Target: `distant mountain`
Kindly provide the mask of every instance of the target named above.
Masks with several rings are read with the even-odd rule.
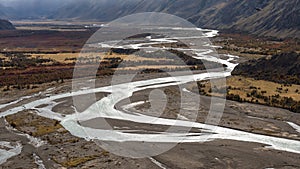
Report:
[[[101,21],[110,21],[117,18],[131,14],[143,12],[163,12],[176,15],[185,18],[189,18],[197,14],[205,9],[221,3],[228,0],[122,0],[124,1],[116,0],[78,0],[73,3],[71,3],[61,8],[55,13],[52,16],[52,18],[59,19],[79,19],[83,20],[88,19],[95,19]]]
[[[290,0],[286,1],[280,0],[122,0],[78,0],[61,8],[50,17],[54,19],[71,19],[88,20],[109,21],[130,14],[142,12],[163,12],[176,15],[185,18],[200,27],[219,29],[227,29],[237,31],[248,32],[259,35],[268,36],[273,36],[281,38],[290,37],[296,37],[300,38],[300,12],[300,0]]]
[[[269,58],[262,58],[258,60],[253,60],[243,63],[239,64],[232,73],[234,75],[241,75],[258,79],[267,80],[282,83],[287,83],[300,84],[300,54],[294,53],[285,53],[278,55],[274,55],[273,57]]]
[[[13,23],[8,22],[10,21],[0,19],[0,30],[11,30],[16,28],[11,24]]]
[[[256,12],[252,15],[246,18],[242,18],[236,22],[233,28],[253,33],[258,35],[271,36],[275,35],[278,37],[296,37],[300,38],[300,0],[285,0],[287,1],[279,0],[272,1],[267,1],[260,10]]]
[[[0,4],[0,18],[4,19],[8,19],[9,11],[8,7],[6,7]]]
[[[261,36],[271,36],[281,38],[291,37],[294,38],[300,38],[300,0],[63,0],[65,1],[57,0],[13,0],[15,1],[0,0],[1,3],[13,9],[8,10],[6,7],[4,12],[0,5],[0,17],[2,16],[1,12],[5,13],[8,19],[39,19],[43,18],[61,20],[91,20],[107,22],[126,15],[143,12],[162,12],[176,15],[187,19],[199,27],[252,33]]]
[[[71,2],[75,2],[77,0],[25,0],[0,0],[0,17],[3,18],[11,20],[19,20],[26,19],[28,20],[33,19],[31,20],[40,19],[45,19],[55,11],[66,4]]]

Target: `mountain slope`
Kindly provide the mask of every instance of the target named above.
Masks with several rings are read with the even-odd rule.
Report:
[[[285,38],[289,37],[296,38],[300,38],[300,0],[290,0],[286,1],[280,0],[66,0],[62,2],[58,0],[49,1],[31,0],[26,1],[18,0],[10,1],[0,0],[0,17],[8,19],[37,19],[46,18],[60,20],[94,20],[108,22],[126,15],[143,12],[162,12],[176,15],[187,19],[199,27],[244,32],[252,33],[261,36],[271,36],[281,38]],[[5,3],[6,7],[1,9],[1,2]],[[13,4],[8,2],[19,2]]]
[[[256,9],[258,7],[262,8],[266,6],[266,1],[268,0],[250,0],[252,1],[246,0],[231,0],[224,3],[218,8],[208,9],[209,12],[211,10],[215,12],[215,15],[212,15],[206,11],[204,11],[200,14],[201,15],[195,16],[200,18],[203,16],[211,16],[205,21],[207,22],[202,24],[212,27],[217,27],[225,29],[226,28],[230,28],[237,22],[241,19],[247,18],[248,17],[258,12]]]
[[[277,0],[275,1],[271,1],[263,8],[259,11],[252,15],[246,18],[241,18],[233,27],[236,29],[250,32],[255,34],[262,35],[271,36],[275,34],[279,37],[283,37],[283,38],[287,36],[292,37],[296,37],[300,38],[300,32],[299,34],[300,26],[300,0],[291,0],[287,1]]]
[[[61,20],[68,19],[93,20],[97,20],[105,22],[113,20],[119,17],[125,15],[132,13],[128,10],[132,10],[135,6],[136,4],[132,2],[132,0],[128,1],[108,0],[100,0],[102,1],[92,0],[87,1],[85,0],[79,0],[75,2],[67,5],[57,10],[54,14],[50,16],[50,18],[57,19],[63,19]]]
[[[300,38],[300,0],[291,0],[287,1],[277,0],[232,0],[225,3],[219,4],[219,8],[213,8],[207,9],[203,11],[198,15],[191,18],[197,25],[211,28],[222,29],[228,29],[252,33],[261,36],[274,36],[279,38],[294,37]]]
[[[16,28],[11,24],[13,23],[8,22],[10,21],[0,19],[0,30],[11,30]]]
[[[282,83],[289,83],[300,84],[300,54],[294,53],[285,53],[278,55],[274,55],[274,56],[268,59],[264,58],[262,58],[258,60],[253,60],[243,63],[239,64],[232,73],[234,75],[241,75],[258,79],[267,80]]]
[[[280,37],[296,37],[300,38],[299,23],[300,9],[299,0],[291,0],[287,1],[277,0],[198,0],[128,0],[124,1],[114,0],[80,0],[75,3],[71,3],[61,8],[50,17],[56,19],[66,19],[97,20],[106,22],[127,15],[142,12],[163,12],[176,15],[185,18],[200,27],[219,29],[228,29],[248,32],[259,35]]]
[[[0,17],[3,18],[11,20],[18,20],[27,19],[25,20],[32,19],[44,19],[46,18],[55,11],[62,6],[63,6],[71,2],[76,2],[73,0],[62,0],[64,1],[58,0],[0,0]]]
[[[2,18],[6,19],[8,16],[8,12],[7,14],[8,10],[7,7],[4,6],[0,4],[0,18]]]
[[[143,12],[163,12],[176,15],[184,18],[188,18],[199,13],[201,11],[206,8],[209,8],[214,5],[227,1],[225,0],[127,0],[123,1],[117,0],[79,0],[74,3],[69,4],[61,8],[50,17],[57,19],[71,19],[69,18],[78,19],[96,19],[102,21],[110,21],[117,18],[131,14]]]

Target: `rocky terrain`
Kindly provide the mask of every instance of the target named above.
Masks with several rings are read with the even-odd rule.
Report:
[[[34,110],[25,110],[18,113],[1,118],[0,123],[0,139],[15,144],[20,143],[23,147],[21,153],[10,158],[0,166],[3,168],[59,168],[63,169],[68,168],[159,168],[201,168],[295,168],[300,167],[299,160],[299,154],[283,151],[275,150],[264,144],[252,142],[236,141],[228,139],[218,139],[202,143],[181,143],[177,145],[169,151],[151,158],[134,159],[115,155],[100,147],[94,142],[73,136],[70,132],[63,128],[59,121],[40,116],[42,112]],[[227,100],[224,113],[221,119],[219,125],[227,128],[245,131],[261,135],[267,135],[275,138],[279,137],[292,140],[300,140],[299,131],[288,124],[299,124],[299,114],[294,113],[281,109],[252,104],[244,104]],[[53,95],[58,95],[64,93],[68,93],[71,89],[71,81],[67,81],[63,84],[44,84],[35,89],[34,93],[40,92],[39,94],[31,97],[1,109],[0,114],[16,106]],[[135,133],[141,129],[145,132],[151,132],[165,130],[165,126],[151,124],[135,123],[119,120],[106,119],[116,130]],[[178,97],[178,90],[176,86],[160,88],[166,92],[170,100],[163,116],[172,119],[177,118],[177,111],[173,104]],[[23,90],[23,92],[12,91],[1,93],[1,103],[8,102],[15,99],[32,93],[32,90]],[[202,96],[197,122],[205,122],[210,103],[210,97]],[[64,115],[70,114],[65,111],[74,103],[67,98],[58,100],[59,104],[52,109]],[[135,93],[130,99],[133,103],[145,100],[147,100],[150,90],[143,90]],[[146,114],[149,107],[147,102],[143,104],[129,107],[125,109],[132,112]],[[124,100],[115,105],[119,110],[124,111],[125,107],[128,103]],[[99,79],[100,85],[106,86],[110,80],[109,76]],[[159,74],[149,74],[139,78],[154,78]],[[87,121],[81,124],[84,125],[93,126],[93,123]],[[185,91],[184,94],[191,98],[192,93]],[[99,94],[97,100],[107,95]],[[192,128],[190,132],[197,132],[197,128]],[[45,105],[41,105],[40,108],[45,107]],[[82,82],[87,81],[82,78]],[[188,104],[188,100],[183,103]],[[3,93],[6,97],[2,97]]]

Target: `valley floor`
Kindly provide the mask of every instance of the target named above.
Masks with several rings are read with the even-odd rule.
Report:
[[[76,107],[73,95],[74,87],[71,80],[76,59],[82,46],[90,35],[94,33],[94,29],[85,27],[81,22],[66,28],[64,24],[56,23],[46,29],[44,23],[28,23],[16,22],[20,29],[16,31],[0,32],[0,46],[6,51],[1,51],[0,58],[10,64],[10,54],[17,58],[28,61],[35,66],[21,68],[7,67],[0,71],[0,168],[40,168],[148,168],[250,168],[300,168],[300,114],[283,109],[255,104],[238,102],[216,98],[225,103],[224,112],[213,121],[209,121],[208,117],[210,108],[216,105],[211,104],[212,97],[201,95],[198,106],[192,105],[197,87],[189,83],[188,77],[176,80],[164,79],[155,81],[154,79],[167,76],[163,73],[153,72],[152,68],[157,68],[155,64],[170,61],[166,59],[152,59],[128,55],[112,53],[105,54],[109,69],[103,69],[102,76],[97,77],[97,90],[91,98],[89,93],[92,88],[84,85],[91,79],[76,78],[76,92],[81,92],[79,103],[84,105],[81,110]],[[222,34],[212,39],[214,47],[223,46],[217,50],[221,55],[221,63],[231,70],[239,63],[251,59],[269,56],[280,51],[299,51],[299,45],[293,46],[294,41],[274,42],[242,35]],[[135,87],[115,92],[118,96],[122,95],[122,99],[114,103],[102,99],[108,97],[112,92],[112,74],[114,70],[112,62],[125,61],[135,65],[137,60],[153,64],[148,71],[134,77]],[[170,150],[150,158],[129,158],[116,155],[104,148],[115,146],[120,149],[126,147],[132,150],[145,148],[138,145],[149,146],[168,142],[176,143],[178,138],[184,138]],[[249,81],[259,87],[267,87],[267,94],[273,95],[279,85],[267,81],[262,85],[258,81],[243,77],[234,76],[228,78],[234,94],[240,94],[245,100],[251,89],[247,86]],[[100,135],[96,132],[85,137],[84,132],[76,132],[76,126],[80,126],[95,129],[108,127],[99,125],[104,120],[109,124],[112,130],[108,130],[126,137],[120,137],[127,140],[120,142],[116,141],[115,135]],[[103,110],[99,117],[89,118],[92,113],[84,111],[100,100],[108,104],[101,104]],[[175,118],[179,120],[179,131],[188,129],[188,133],[166,133]],[[165,110],[160,114],[156,114],[153,110],[149,110],[153,101],[166,103],[166,107],[156,107]],[[285,95],[299,99],[299,93],[294,93],[300,86],[294,85],[289,87]],[[81,57],[82,67],[96,66],[92,64],[98,58]],[[199,77],[211,78],[202,70],[192,65],[195,74],[204,75]],[[155,89],[154,94],[159,94],[162,90],[167,95],[157,98],[148,98],[152,91],[149,89]],[[209,53],[203,52],[197,53],[196,58],[200,59]],[[181,89],[177,88],[177,82],[181,82],[188,87]],[[166,39],[153,39],[155,42],[166,43]],[[172,69],[168,67],[173,72],[179,71],[179,65]],[[79,121],[73,122],[81,112],[87,113],[78,117]],[[209,85],[205,85],[205,92],[209,93]],[[160,135],[150,141],[152,134]],[[180,103],[180,96],[185,97],[184,102]],[[141,44],[134,44],[133,47],[141,47]],[[136,69],[145,69],[145,64]],[[123,113],[116,119],[117,112]],[[207,140],[202,141],[204,136],[209,136]],[[27,39],[31,40],[32,44],[27,44]],[[190,115],[196,111],[198,116]],[[228,70],[226,77],[231,74]],[[179,105],[184,105],[181,110]],[[183,46],[175,44],[179,48]],[[53,27],[58,30],[52,31]],[[44,41],[40,42],[41,37]]]
[[[12,144],[22,143],[23,148],[21,153],[8,159],[2,164],[2,168],[37,168],[42,165],[48,168],[156,168],[185,168],[189,166],[188,168],[300,168],[299,157],[299,153],[294,153],[268,148],[268,144],[222,139],[217,139],[203,143],[180,143],[171,150],[152,158],[135,159],[120,157],[106,151],[93,142],[73,136],[56,121],[37,115],[35,110],[26,110],[6,117],[1,119],[1,140],[10,142]],[[252,104],[226,101],[226,105],[225,110],[220,122],[220,126],[227,128],[280,138],[285,138],[289,140],[298,140],[295,149],[300,141],[300,136],[299,129],[295,128],[299,123],[300,115],[281,109]],[[52,95],[61,93],[65,93],[71,90],[71,82],[67,81],[63,84],[46,84],[42,85],[39,94],[31,98],[27,98],[15,104],[9,105],[0,110],[2,112],[16,106]],[[117,129],[131,130],[142,129],[146,132],[151,132],[164,129],[158,125],[156,130],[155,125],[135,124],[129,123],[122,121],[107,119],[108,122]],[[202,96],[199,114],[197,118],[197,122],[205,122],[206,113],[209,108],[210,97]],[[136,93],[130,98],[132,102],[137,102],[142,101],[149,95],[147,89]],[[2,96],[1,103],[18,98],[33,92],[29,90],[25,90],[23,94],[19,95],[12,92],[7,92],[5,98],[11,98],[4,100]],[[130,111],[147,114],[147,106],[146,101],[144,104],[129,107]],[[168,111],[171,107],[167,107],[167,113],[162,115],[171,118],[176,118],[176,110]],[[62,110],[70,106],[71,102],[67,101],[59,104],[55,109]],[[177,88],[170,87],[168,91],[170,97],[178,96],[176,95]],[[121,101],[117,106],[118,109],[124,109],[125,102]],[[102,78],[104,87],[110,79]],[[104,94],[97,94],[98,100],[106,95]],[[93,125],[90,121],[82,125]],[[33,157],[39,157],[40,163]],[[190,131],[198,130],[193,128]],[[185,94],[190,94],[187,90]],[[22,164],[18,162],[22,159]],[[62,113],[69,114],[66,111]],[[296,124],[292,126],[290,124]]]

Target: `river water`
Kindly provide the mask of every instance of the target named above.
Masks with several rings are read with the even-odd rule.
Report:
[[[220,63],[227,66],[225,70],[214,72],[207,72],[196,74],[178,76],[152,79],[131,82],[95,88],[82,88],[82,90],[75,91],[68,93],[54,95],[17,106],[1,112],[0,117],[4,117],[8,115],[14,114],[26,109],[33,109],[37,111],[40,116],[60,121],[64,128],[69,131],[72,135],[89,140],[109,142],[152,142],[163,143],[196,142],[202,142],[211,141],[217,139],[227,139],[240,141],[260,143],[265,145],[269,148],[296,153],[300,153],[300,141],[268,136],[250,133],[227,128],[200,123],[192,121],[177,119],[170,119],[135,113],[129,113],[125,111],[118,110],[114,107],[120,101],[132,96],[134,92],[142,91],[148,89],[153,89],[184,84],[195,81],[223,78],[231,75],[231,72],[237,64],[238,56],[226,55],[225,59],[218,58],[210,54],[212,52],[210,48],[206,50],[190,49],[196,53],[195,58]],[[194,132],[162,132],[149,134],[145,133],[130,133],[126,131],[115,129],[101,129],[82,126],[79,122],[91,120],[98,118],[106,118],[144,124],[172,126],[195,128],[205,132],[205,134],[201,134]],[[82,112],[64,116],[53,111],[52,108],[59,103],[54,100],[100,92],[106,92],[111,94],[101,99],[90,106]],[[137,43],[120,47],[137,49],[141,48],[145,48],[145,45],[150,45],[162,43],[173,43],[175,38],[156,38],[148,37],[152,42],[137,44]],[[19,149],[19,145],[16,147],[10,147],[15,154],[11,153],[8,154],[0,153],[1,159],[6,159],[18,153]],[[31,98],[31,96],[27,96],[7,104],[0,105],[0,110],[26,99]],[[209,37],[215,36],[217,31],[213,30],[207,30],[204,36]],[[107,44],[102,43],[98,46],[105,47],[114,47]],[[46,103],[48,106],[40,108],[38,107]],[[190,38],[188,37],[176,37],[179,39]],[[10,145],[5,142],[5,145]]]

